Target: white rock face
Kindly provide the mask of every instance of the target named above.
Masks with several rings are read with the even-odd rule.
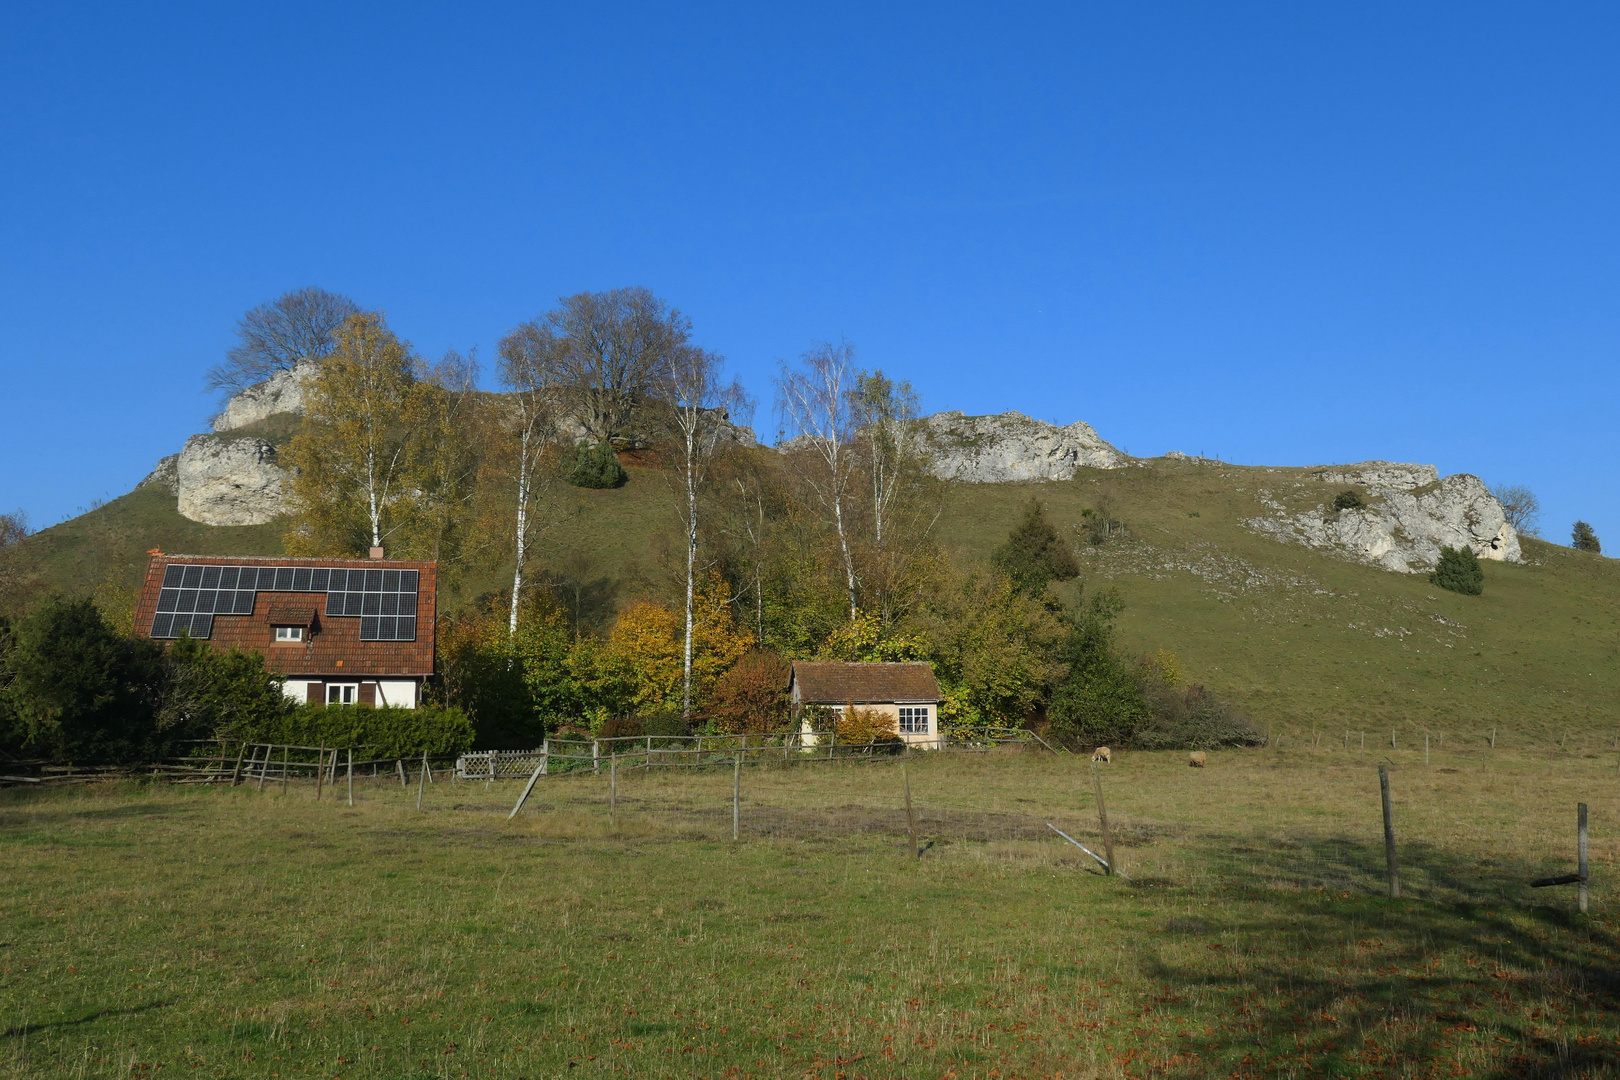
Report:
[[[264,524],[285,512],[287,472],[276,463],[276,449],[259,439],[206,435],[191,436],[176,461],[178,508],[183,517],[205,524],[224,526]]]
[[[160,486],[166,489],[170,494],[177,495],[179,489],[177,466],[179,454],[171,454],[162,458],[148,475],[136,487]]]
[[[1335,512],[1331,499],[1340,492],[1330,485],[1322,489],[1322,502],[1311,511],[1250,519],[1243,524],[1278,540],[1334,551],[1353,560],[1399,572],[1424,574],[1435,567],[1442,547],[1472,548],[1481,559],[1519,563],[1521,555],[1517,533],[1507,522],[1501,506],[1478,477],[1461,473],[1441,479],[1433,466],[1369,462],[1357,465],[1325,468],[1313,474],[1327,485],[1358,484],[1366,489],[1368,506]]]
[[[924,444],[930,456],[930,469],[938,478],[975,483],[1071,479],[1079,467],[1111,469],[1129,466],[1134,462],[1100,437],[1090,425],[1080,421],[1060,428],[1013,411],[991,416],[967,416],[957,410],[933,415],[923,420]]]
[[[290,371],[279,372],[267,380],[244,389],[231,398],[213,422],[213,431],[220,432],[234,430],[276,414],[287,413],[302,414],[304,405],[303,392],[303,380],[314,373],[317,365],[313,362],[302,362]]]

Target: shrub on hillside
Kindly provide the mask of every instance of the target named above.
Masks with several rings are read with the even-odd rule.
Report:
[[[1590,524],[1583,521],[1576,521],[1573,526],[1572,533],[1572,546],[1576,549],[1593,553],[1601,554],[1601,543],[1595,531]]]
[[[1218,699],[1199,683],[1182,688],[1156,680],[1144,681],[1143,695],[1148,708],[1148,717],[1126,744],[1143,749],[1172,749],[1205,750],[1225,747],[1259,745],[1262,738],[1241,714]]]
[[[1067,635],[1061,652],[1068,671],[1053,694],[1048,710],[1053,734],[1065,741],[1080,744],[1128,745],[1132,735],[1147,718],[1147,708],[1137,674],[1114,652],[1114,621],[1123,606],[1117,592],[1110,590],[1092,596],[1087,603],[1067,616]]]
[[[1336,495],[1333,501],[1333,506],[1336,511],[1342,511],[1362,508],[1366,505],[1360,494],[1356,490],[1348,489]]]
[[[234,649],[216,653],[206,642],[186,637],[171,643],[163,657],[162,682],[157,705],[158,728],[179,738],[234,738],[283,716],[295,706],[283,694],[283,676],[266,670],[261,653]]]
[[[1458,549],[1448,547],[1442,548],[1438,564],[1429,577],[1431,583],[1441,588],[1468,595],[1479,595],[1483,593],[1484,572],[1473,549],[1466,547]]]
[[[1079,575],[1080,567],[1074,555],[1045,516],[1043,503],[1033,498],[1026,506],[1022,520],[1013,528],[1006,541],[992,553],[992,563],[1009,577],[1020,594],[1029,597],[1040,597],[1050,582],[1071,580]]]
[[[585,443],[579,446],[574,460],[563,475],[568,483],[581,488],[604,489],[617,488],[626,482],[628,475],[620,463],[611,445],[606,441],[596,444]]]
[[[249,735],[252,741],[302,746],[323,746],[334,749],[356,749],[381,758],[418,758],[425,752],[433,757],[448,757],[468,751],[474,745],[474,730],[466,714],[456,708],[444,708],[425,703],[415,709],[389,707],[301,705],[273,721],[260,726]]]

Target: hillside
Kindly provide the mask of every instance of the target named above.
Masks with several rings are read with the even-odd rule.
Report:
[[[1116,586],[1126,599],[1121,641],[1134,651],[1174,651],[1188,677],[1238,701],[1262,727],[1318,728],[1335,740],[1348,728],[1387,742],[1390,727],[1478,734],[1498,726],[1503,740],[1561,737],[1567,729],[1607,740],[1620,725],[1620,564],[1532,539],[1524,542],[1526,564],[1486,563],[1486,594],[1472,598],[1435,589],[1420,575],[1397,574],[1269,538],[1239,524],[1273,507],[1318,502],[1325,486],[1306,469],[1250,468],[1196,460],[1153,459],[1139,468],[1080,469],[1067,481],[949,485],[938,536],[963,564],[985,561],[1031,495],[1046,501],[1050,518],[1075,535],[1086,588]],[[180,518],[172,494],[150,485],[27,539],[7,555],[12,564],[28,564],[40,589],[78,594],[137,582],[149,548],[205,554],[271,554],[280,550],[279,526],[209,527]],[[615,491],[567,491],[571,515],[544,539],[545,560],[578,584],[563,600],[599,623],[628,598],[655,589],[663,579],[659,538],[675,532],[667,488],[655,470],[632,467],[630,484]],[[1101,505],[1124,524],[1126,533],[1094,548],[1080,538],[1081,510]],[[449,609],[501,586],[505,572],[493,568],[462,582],[446,600]]]

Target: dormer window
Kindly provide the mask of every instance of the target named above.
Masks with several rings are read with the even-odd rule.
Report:
[[[303,642],[305,635],[305,626],[276,626],[275,631],[275,641],[279,643],[290,643]]]

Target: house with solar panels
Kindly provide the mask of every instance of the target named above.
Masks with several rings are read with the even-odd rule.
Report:
[[[153,552],[136,610],[135,630],[160,641],[188,636],[207,641],[216,649],[236,648],[261,652],[268,668],[286,675],[285,693],[301,703],[417,707],[425,680],[433,675],[436,563],[381,559],[318,559],[184,556]]]

